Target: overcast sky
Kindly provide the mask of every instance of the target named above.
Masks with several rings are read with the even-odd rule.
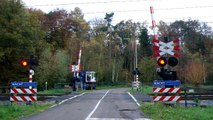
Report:
[[[88,21],[95,18],[104,18],[106,12],[111,13],[109,12],[114,12],[115,14],[114,13],[113,23],[117,23],[123,20],[127,20],[131,19],[136,22],[142,22],[147,21],[150,25],[151,21],[151,15],[149,10],[150,6],[153,6],[154,8],[155,13],[154,14],[156,22],[158,22],[161,20],[167,22],[173,22],[176,20],[187,20],[190,18],[194,20],[195,19],[204,22],[209,22],[209,25],[213,26],[213,12],[213,0],[22,0],[28,8],[29,7],[36,8],[41,10],[47,13],[52,10],[57,9],[55,8],[65,9],[68,11],[72,10],[76,7],[79,7],[83,12],[86,20]]]

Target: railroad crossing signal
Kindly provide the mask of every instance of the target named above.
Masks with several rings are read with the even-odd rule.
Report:
[[[177,39],[169,42],[168,43],[157,40],[154,39],[153,42],[156,43],[157,43],[157,45],[155,44],[153,47],[153,49],[155,53],[154,57],[160,57],[164,55],[171,55],[178,58],[181,56],[177,53],[180,51],[179,41],[181,40]]]
[[[180,51],[179,42],[181,40],[177,39],[169,42],[168,41],[167,37],[165,37],[165,42],[159,41],[154,39],[154,42],[158,44],[156,44],[154,45],[155,57],[157,57],[157,63],[160,68],[160,71],[157,71],[157,74],[165,80],[176,80],[176,71],[171,71],[167,70],[167,66],[166,68],[164,68],[167,64],[172,67],[174,67],[178,64],[178,60],[177,58],[181,57],[180,56],[178,52]],[[165,55],[171,55],[166,57],[165,56]]]

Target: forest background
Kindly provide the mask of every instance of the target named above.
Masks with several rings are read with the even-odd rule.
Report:
[[[156,60],[153,56],[151,27],[144,22],[136,23],[130,20],[126,21],[122,21],[112,26],[111,21],[116,14],[106,14],[105,18],[94,19],[88,22],[84,19],[84,15],[79,7],[71,11],[67,11],[62,9],[56,9],[48,13],[45,13],[38,9],[33,9],[25,8],[22,0],[1,0],[0,3],[0,86],[9,86],[11,81],[28,81],[28,74],[29,68],[20,65],[22,58],[29,58],[31,54],[37,59],[39,64],[34,68],[35,74],[33,80],[39,82],[39,89],[44,89],[45,82],[48,82],[49,88],[53,88],[55,84],[62,83],[69,84],[72,78],[69,68],[69,64],[77,63],[79,50],[82,49],[81,66],[81,70],[92,70],[97,72],[98,85],[123,85],[130,84],[133,79],[132,73],[135,66],[135,43],[136,39],[140,42],[137,46],[138,68],[142,74],[138,77],[141,82],[152,82],[153,80],[160,79],[156,72],[157,65]],[[181,40],[180,44],[181,50],[178,66],[170,69],[177,71],[178,79],[184,82],[196,85],[205,84],[213,84],[213,33],[211,27],[205,23],[190,19],[186,21],[179,20],[169,24],[161,20],[157,26],[159,38],[162,41],[166,35],[171,40],[178,38]]]

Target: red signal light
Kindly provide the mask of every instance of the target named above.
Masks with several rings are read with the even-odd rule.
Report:
[[[25,59],[24,59],[21,61],[21,65],[25,67],[28,66],[28,61]]]
[[[164,67],[167,63],[167,62],[166,58],[162,57],[161,57],[157,60],[157,64],[161,67]]]

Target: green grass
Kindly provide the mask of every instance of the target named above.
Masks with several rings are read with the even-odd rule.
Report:
[[[208,107],[204,108],[198,107],[187,107],[187,108],[179,106],[172,107],[170,106],[166,106],[162,103],[142,103],[141,106],[141,110],[147,115],[151,117],[151,119],[156,120],[213,120],[213,107]]]
[[[0,120],[16,120],[21,117],[28,115],[30,115],[34,113],[42,112],[43,111],[52,105],[50,104],[41,104],[25,105],[19,105],[15,103],[11,104],[13,105],[0,105]]]
[[[142,93],[146,94],[150,94],[154,91],[152,89],[154,88],[152,86],[144,85],[142,87]]]
[[[72,91],[72,89],[50,89],[52,90],[38,91],[38,94],[54,94],[63,95],[69,93],[73,92]],[[110,89],[117,88],[122,88],[126,86],[121,86],[115,85],[117,86],[97,86],[96,89],[93,90],[97,90]],[[80,90],[79,92],[81,93],[86,92],[91,92],[91,90]]]
[[[50,89],[52,90],[38,91],[38,94],[65,94],[73,92],[72,91],[72,89]]]
[[[63,95],[69,93],[73,92],[72,91],[72,89],[50,89],[52,90],[38,91],[38,94],[54,94]],[[109,89],[122,88],[130,88],[129,91],[129,92],[133,92],[131,87],[126,85],[127,86],[123,85],[116,85],[112,86],[97,86],[96,89],[93,90],[105,90]],[[152,87],[147,85],[145,85],[143,86],[141,91],[145,94],[153,93],[152,92]],[[81,93],[86,92],[91,92],[91,90],[80,90],[79,92]]]
[[[129,86],[121,85],[115,85],[113,86],[97,86],[96,89],[97,90],[109,89],[120,88],[127,88]]]
[[[71,87],[70,89],[55,89],[40,91],[38,91],[38,94],[57,94],[61,95],[69,93],[73,92],[72,91]],[[117,88],[124,88],[125,87],[126,88],[128,86],[120,85],[117,85],[113,86],[97,86],[96,89],[93,90],[97,90],[110,89]],[[89,92],[92,90],[83,90],[79,91],[80,93],[85,92]]]
[[[141,87],[140,93],[141,92],[144,94],[151,94],[152,93],[152,89],[153,87],[152,86],[144,85]],[[132,89],[132,86],[128,91],[131,93],[136,92],[138,91]]]

